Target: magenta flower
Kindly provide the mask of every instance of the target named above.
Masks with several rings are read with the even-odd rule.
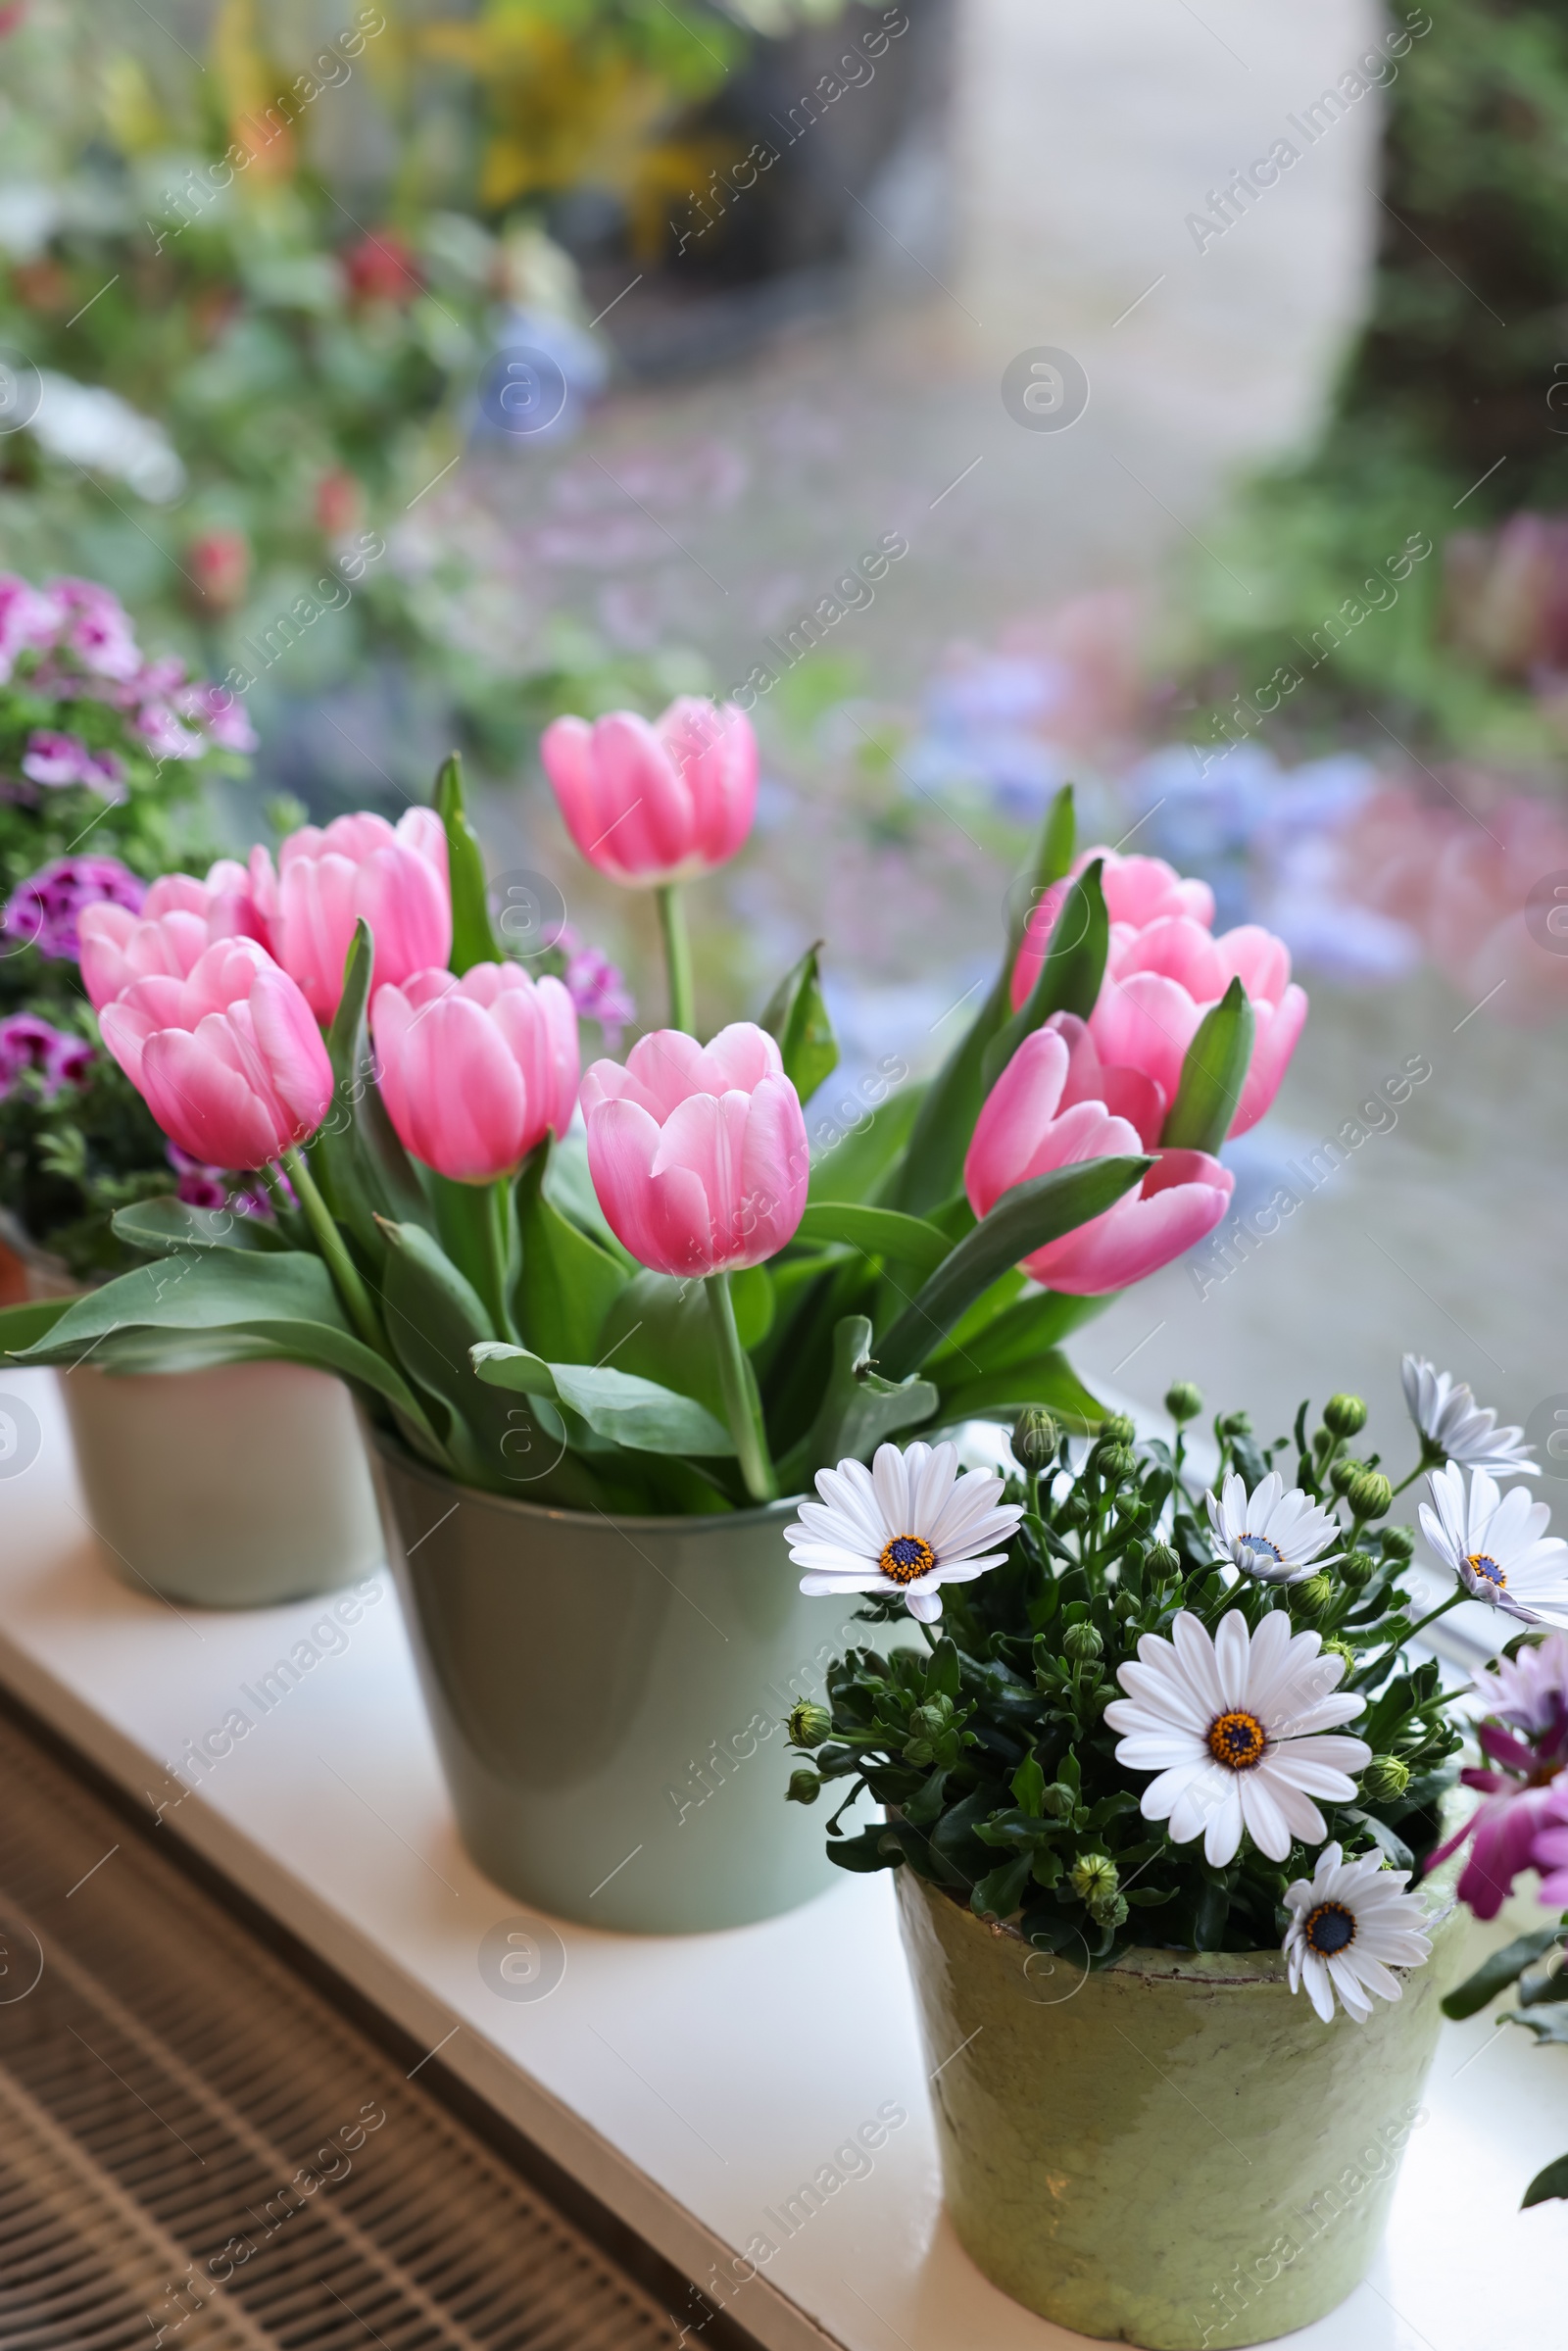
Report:
[[[17,660],[25,652],[46,650],[53,644],[64,615],[55,599],[15,574],[0,574],[0,685],[10,681]]]
[[[597,1195],[614,1233],[641,1264],[669,1275],[696,1277],[753,1266],[775,1254],[796,1233],[806,1206],[809,1151],[800,1102],[773,1038],[751,1023],[735,1023],[720,1031],[706,1048],[685,1032],[662,1029],[638,1040],[625,1066],[600,1059],[585,1074],[581,1092],[591,1173]]]
[[[272,954],[302,989],[319,1020],[330,1021],[341,998],[346,957],[359,917],[367,919],[374,940],[374,984],[394,987],[446,963],[452,941],[452,918],[445,832],[440,819],[429,808],[410,808],[394,825],[371,811],[342,815],[323,828],[305,825],[280,843],[276,871],[265,848],[253,849],[250,863],[252,895],[264,917]]]
[[[241,698],[225,687],[208,683],[194,683],[180,688],[171,697],[176,715],[203,729],[216,748],[238,753],[255,752],[259,741]]]
[[[112,799],[122,798],[122,767],[112,753],[95,754],[76,735],[57,730],[35,729],[29,734],[22,765],[23,773],[34,782],[55,789],[83,783]]]
[[[69,577],[51,581],[49,593],[65,616],[60,647],[72,653],[89,673],[115,681],[131,678],[142,667],[142,657],[134,639],[129,618],[117,598],[99,583]]]
[[[1054,1169],[1103,1156],[1138,1155],[1152,1147],[1164,1111],[1161,1089],[1142,1070],[1101,1065],[1092,1030],[1073,1015],[1057,1015],[1020,1044],[981,1108],[965,1159],[964,1182],[971,1208],[983,1218],[1009,1189]],[[1167,1263],[1211,1232],[1226,1213],[1235,1180],[1216,1158],[1198,1150],[1160,1151],[1140,1185],[1102,1214],[1031,1254],[1023,1265],[1034,1281],[1073,1296],[1099,1296],[1127,1287]]]
[[[67,1084],[80,1087],[86,1084],[95,1055],[91,1047],[79,1037],[58,1030],[42,1017],[21,1011],[0,1020],[0,1100],[11,1094],[24,1072],[33,1071],[42,1076],[46,1098],[53,1099]]]
[[[181,724],[174,711],[167,702],[152,700],[142,704],[137,710],[133,723],[157,759],[184,760],[201,757],[208,747],[206,738],[200,733]]]
[[[1460,1897],[1478,1918],[1494,1918],[1520,1871],[1533,1865],[1544,1871],[1568,1865],[1567,1787],[1561,1777],[1568,1760],[1568,1635],[1558,1632],[1474,1678],[1475,1691],[1490,1711],[1475,1733],[1487,1763],[1461,1771],[1461,1781],[1484,1798],[1470,1819],[1428,1859],[1429,1871],[1469,1840],[1471,1853],[1457,1885]],[[1542,1897],[1563,1907],[1568,1890],[1549,1896],[1544,1882]],[[1567,1866],[1555,1885],[1568,1889]]]
[[[138,980],[157,975],[185,978],[208,947],[221,938],[249,937],[267,944],[265,924],[251,896],[248,870],[233,859],[219,859],[203,881],[186,874],[162,875],[147,891],[138,914],[122,903],[84,908],[79,925],[79,957],[84,988],[95,1009],[100,1011]]]
[[[619,968],[598,949],[581,941],[568,925],[564,927],[557,942],[569,955],[563,979],[579,1017],[595,1020],[600,1027],[608,1053],[617,1053],[624,1029],[635,1017],[636,1003]]]
[[[563,982],[548,976],[536,982],[514,962],[480,962],[459,977],[444,968],[424,969],[374,991],[371,1019],[381,1094],[398,1136],[416,1156],[455,1182],[485,1183],[514,1172],[548,1133],[565,1134],[575,1106],[579,1060],[575,1010]]]
[[[115,907],[127,921],[140,912],[147,886],[119,860],[106,856],[56,859],[18,885],[0,917],[0,933],[12,940],[36,947],[41,955],[54,960],[76,960],[79,955],[78,919],[89,906]]]

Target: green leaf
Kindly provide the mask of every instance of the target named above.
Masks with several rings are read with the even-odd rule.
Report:
[[[1568,2199],[1568,2153],[1548,2165],[1536,2175],[1525,2191],[1520,2209],[1528,2209],[1546,2200]]]
[[[1108,920],[1102,890],[1102,859],[1096,859],[1069,887],[1052,934],[1049,948],[1027,1001],[988,1043],[981,1060],[984,1088],[989,1093],[1022,1041],[1055,1012],[1069,1012],[1087,1020],[1101,992],[1108,949]]]
[[[1032,1361],[1089,1321],[1111,1301],[1108,1297],[1079,1298],[1060,1293],[1037,1292],[1008,1305],[1004,1298],[993,1317],[980,1319],[980,1310],[999,1291],[994,1284],[955,1328],[947,1342],[926,1363],[928,1373],[957,1381]]]
[[[446,831],[453,914],[453,944],[449,960],[452,971],[460,976],[478,963],[505,959],[491,921],[482,850],[466,812],[461,758],[454,751],[439,768],[433,804]]]
[[[548,1139],[524,1165],[517,1187],[517,1220],[523,1259],[516,1292],[516,1314],[521,1333],[533,1351],[548,1361],[589,1363],[604,1353],[606,1323],[629,1281],[623,1264],[554,1206],[544,1186],[551,1146]]]
[[[615,1236],[600,1203],[591,1177],[585,1137],[579,1130],[553,1142],[546,1162],[541,1188],[551,1204],[587,1234],[630,1273],[638,1271],[638,1263]]]
[[[74,1303],[71,1297],[20,1302],[0,1309],[0,1354],[19,1353],[33,1347],[48,1336]]]
[[[975,1886],[970,1898],[970,1907],[976,1916],[1006,1921],[1017,1911],[1030,1879],[1033,1853],[1025,1852],[1004,1863],[984,1876]]]
[[[1140,1181],[1152,1161],[1143,1156],[1115,1156],[1067,1165],[1011,1188],[956,1247],[877,1346],[883,1374],[898,1379],[917,1369],[967,1308],[1002,1274],[1049,1243],[1103,1212]]]
[[[309,1158],[340,1219],[373,1265],[379,1266],[383,1246],[376,1219],[431,1226],[431,1210],[413,1162],[391,1123],[376,1082],[366,1018],[373,973],[373,941],[367,921],[359,918],[346,959],[343,993],[325,1040],[334,1077],[334,1102],[309,1150]]]
[[[760,1016],[760,1025],[778,1042],[786,1075],[791,1079],[803,1103],[807,1102],[839,1063],[839,1048],[820,990],[818,956],[822,942],[816,942],[782,979]]]
[[[982,1067],[986,1049],[1010,1018],[1010,981],[1028,914],[1039,894],[1062,877],[1071,861],[1074,823],[1071,786],[1064,786],[1046,818],[1033,875],[1033,890],[1010,925],[1001,970],[973,1022],[950,1053],[924,1097],[905,1155],[896,1194],[896,1205],[917,1214],[940,1204],[958,1189],[964,1156],[988,1088]]]
[[[192,1206],[172,1195],[152,1198],[119,1209],[111,1220],[116,1235],[148,1254],[167,1255],[188,1249],[217,1249],[276,1253],[287,1249],[287,1243],[274,1224],[260,1216]]]
[[[1523,1935],[1493,1954],[1460,1985],[1441,2002],[1445,2014],[1456,2022],[1477,2013],[1516,1981],[1526,1968],[1539,1959],[1560,1939],[1561,1928],[1555,1925]]]
[[[1393,1828],[1376,1816],[1358,1808],[1347,1808],[1346,1817],[1363,1826],[1393,1867],[1409,1872],[1414,1869],[1414,1858],[1410,1849]]]
[[[1222,1000],[1205,1014],[1189,1046],[1175,1102],[1168,1114],[1160,1138],[1162,1148],[1199,1150],[1214,1155],[1228,1133],[1244,1086],[1252,1050],[1254,1023],[1252,1009],[1239,978],[1233,978]]]
[[[1072,1434],[1088,1434],[1106,1417],[1106,1407],[1082,1385],[1059,1350],[1050,1349],[1037,1356],[970,1380],[959,1379],[942,1387],[940,1410],[944,1422],[957,1423],[967,1419],[996,1418],[1010,1421],[1026,1404],[1040,1404],[1050,1410]]]
[[[832,1105],[824,1111],[819,1104],[811,1122],[813,1160],[808,1180],[809,1200],[866,1200],[877,1192],[909,1136],[927,1090],[924,1083],[903,1086],[876,1102],[845,1104],[857,1114],[847,1132],[840,1131]]]
[[[1036,1819],[1044,1816],[1043,1797],[1046,1783],[1043,1769],[1037,1757],[1030,1753],[1013,1775],[1011,1786],[1016,1802],[1025,1813]]]
[[[489,1385],[546,1397],[574,1411],[600,1436],[632,1449],[662,1454],[722,1457],[734,1454],[734,1441],[726,1429],[699,1403],[654,1382],[608,1367],[547,1362],[528,1351],[489,1343],[474,1346],[471,1359],[478,1378]]]
[[[668,1388],[703,1404],[718,1420],[727,1424],[712,1314],[701,1280],[685,1281],[644,1270],[622,1286],[601,1328],[595,1358]],[[731,1298],[742,1346],[748,1349],[759,1344],[772,1317],[772,1288],[763,1268],[731,1275]]]
[[[919,1278],[929,1277],[948,1257],[952,1246],[946,1237],[925,1220],[889,1209],[837,1200],[808,1202],[795,1238],[806,1243],[845,1243],[866,1254],[907,1267]]]
[[[865,1316],[851,1315],[839,1320],[834,1332],[832,1368],[818,1412],[806,1436],[777,1464],[781,1493],[806,1488],[815,1470],[849,1457],[867,1458],[877,1446],[897,1433],[928,1422],[938,1405],[938,1391],[930,1382],[912,1377],[894,1384],[870,1370],[871,1324]]]
[[[388,1338],[406,1373],[452,1411],[471,1439],[479,1439],[483,1433],[471,1408],[479,1394],[467,1351],[477,1342],[494,1340],[494,1329],[480,1298],[457,1266],[419,1226],[384,1226],[388,1247],[384,1268],[382,1301]],[[476,1474],[481,1465],[477,1458],[465,1464],[468,1475]]]

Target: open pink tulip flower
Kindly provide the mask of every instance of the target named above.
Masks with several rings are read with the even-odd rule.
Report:
[[[333,1094],[332,1071],[318,1025],[301,991],[256,941],[232,937],[208,946],[185,976],[158,972],[136,980],[99,1013],[105,1045],[143,1096],[159,1124],[176,1146],[204,1163],[240,1171],[259,1168],[315,1131],[326,1113]]]
[[[370,1017],[381,1094],[394,1126],[407,1149],[427,1165],[455,1181],[481,1185],[514,1172],[549,1132],[564,1136],[573,1117],[580,1066],[576,1013],[565,986],[553,976],[535,981],[515,963],[482,962],[460,977],[443,968],[425,968],[398,984],[374,989]]]
[[[276,870],[264,847],[251,852],[251,885],[272,954],[303,991],[319,1022],[330,1021],[341,998],[345,961],[358,917],[367,919],[374,939],[374,980],[393,986],[446,961],[451,948],[452,920],[445,832],[433,808],[413,808],[393,826],[378,814],[364,812],[338,817],[324,828],[305,826],[281,842]]]
[[[248,937],[265,942],[263,918],[251,895],[248,870],[233,859],[215,862],[204,881],[183,873],[161,876],[148,890],[139,914],[107,903],[84,907],[78,922],[79,955],[83,984],[95,1010],[100,1010],[137,981],[152,976],[187,977],[206,949],[221,938]]]
[[[630,887],[660,887],[703,874],[732,857],[747,838],[754,818],[758,784],[758,750],[751,722],[738,707],[686,697],[676,700],[655,723],[629,712],[614,712],[591,724],[578,716],[564,716],[551,723],[540,743],[541,759],[577,849],[603,875]]]
[[[1102,1156],[1139,1155],[1151,1148],[1164,1109],[1158,1087],[1140,1070],[1101,1065],[1093,1034],[1071,1016],[1060,1015],[1023,1040],[982,1107],[964,1164],[965,1189],[975,1214],[983,1218],[1009,1188],[1059,1167]],[[1226,1213],[1234,1185],[1232,1174],[1210,1155],[1191,1149],[1160,1151],[1140,1186],[1100,1216],[1028,1256],[1023,1268],[1037,1283],[1073,1296],[1097,1296],[1125,1288],[1166,1264],[1212,1231]]]
[[[624,1067],[604,1059],[589,1068],[581,1090],[592,1180],[608,1220],[622,1243],[643,1265],[676,1277],[697,1277],[754,1266],[771,1256],[793,1237],[805,1211],[809,1151],[801,1104],[772,1036],[744,1021],[722,1029],[706,1048],[680,1030],[656,1031],[637,1041]]]
[[[1220,1001],[1233,978],[1240,978],[1253,1011],[1255,1044],[1230,1134],[1241,1135],[1257,1122],[1271,1105],[1306,1019],[1307,996],[1291,981],[1290,952],[1278,938],[1255,924],[1212,937],[1213,897],[1205,882],[1181,878],[1162,859],[1092,850],[1076,860],[1075,875],[1097,857],[1103,857],[1102,883],[1110,928],[1105,975],[1089,1023],[1105,1062],[1142,1070],[1159,1085],[1168,1108],[1178,1092],[1185,1053],[1204,1014]],[[1014,1008],[1024,1003],[1038,973],[1065,889],[1058,884],[1034,912],[1015,965],[1010,990]]]

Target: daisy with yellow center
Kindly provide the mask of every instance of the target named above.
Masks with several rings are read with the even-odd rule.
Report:
[[[1516,1486],[1503,1496],[1489,1472],[1478,1467],[1472,1471],[1467,1492],[1464,1469],[1452,1460],[1429,1476],[1431,1502],[1420,1504],[1421,1527],[1434,1553],[1456,1577],[1467,1594],[1522,1622],[1568,1627],[1568,1543],[1545,1533],[1551,1515],[1547,1503],[1534,1501],[1528,1489]]]
[[[1332,2022],[1337,2001],[1354,2022],[1364,2022],[1372,2013],[1372,1993],[1392,2001],[1402,1997],[1402,1986],[1393,1968],[1407,1969],[1424,1963],[1431,1951],[1425,1901],[1405,1891],[1409,1873],[1386,1868],[1378,1851],[1346,1863],[1340,1843],[1332,1841],[1317,1857],[1312,1878],[1295,1881],[1287,1889],[1286,1904],[1293,1916],[1283,1943],[1292,1991],[1304,1988],[1324,2023]]]
[[[1023,1512],[1020,1505],[1000,1502],[1004,1481],[987,1471],[958,1472],[956,1446],[916,1442],[904,1448],[888,1443],[877,1449],[871,1469],[850,1457],[816,1475],[819,1500],[802,1503],[797,1520],[784,1529],[792,1559],[805,1570],[800,1589],[813,1594],[880,1593],[902,1596],[910,1614],[927,1623],[941,1618],[943,1582],[970,1580],[1001,1562]]]

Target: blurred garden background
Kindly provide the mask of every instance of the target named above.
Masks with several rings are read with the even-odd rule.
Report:
[[[547,953],[598,948],[621,970],[643,1026],[663,1016],[652,914],[572,853],[537,765],[547,719],[742,689],[764,746],[762,812],[743,856],[692,895],[704,1023],[751,1012],[817,935],[843,1060],[809,1110],[822,1140],[861,1118],[891,1076],[932,1067],[996,960],[1010,878],[1055,788],[1076,782],[1086,837],[1160,854],[1214,884],[1222,922],[1265,921],[1288,940],[1314,1011],[1273,1120],[1235,1147],[1237,1210],[1216,1241],[1113,1305],[1073,1345],[1090,1383],[1150,1399],[1186,1374],[1274,1435],[1304,1391],[1353,1387],[1393,1410],[1400,1350],[1432,1354],[1544,1445],[1568,1401],[1561,1325],[1568,832],[1568,26],[1553,7],[1332,0],[1285,17],[1259,0],[160,0],[110,13],[76,0],[0,6],[0,571],[103,581],[128,608],[142,645],[243,697],[244,736],[202,770],[203,825],[234,850],[311,816],[425,800],[440,757],[464,749],[497,892]],[[38,861],[0,809],[8,890]],[[1299,1207],[1259,1220],[1284,1185]]]

